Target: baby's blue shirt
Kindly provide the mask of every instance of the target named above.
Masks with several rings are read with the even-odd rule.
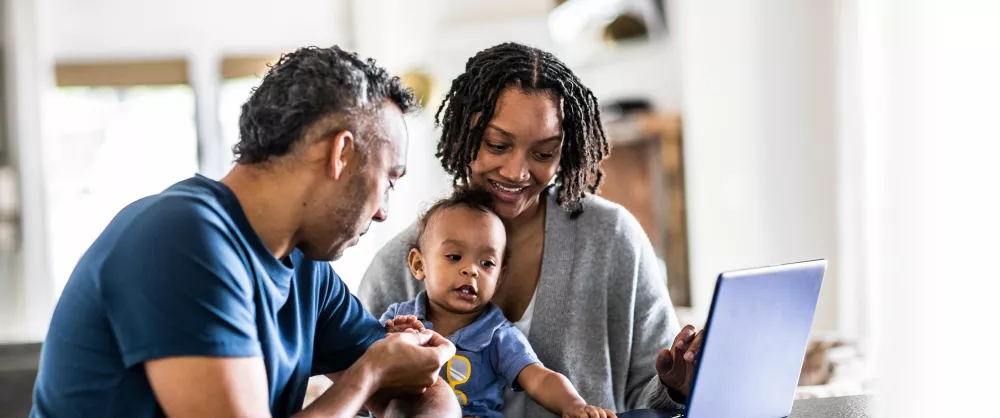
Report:
[[[490,303],[482,314],[472,323],[447,337],[457,348],[456,354],[441,371],[441,375],[450,385],[458,398],[464,415],[482,417],[502,417],[503,391],[509,386],[516,390],[521,390],[516,378],[524,368],[539,361],[524,335],[507,319],[496,305]],[[383,324],[399,315],[415,315],[427,329],[433,329],[433,324],[426,319],[428,299],[426,292],[422,290],[414,300],[391,305],[379,321]]]

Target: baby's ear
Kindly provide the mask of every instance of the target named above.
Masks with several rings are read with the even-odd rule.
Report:
[[[423,281],[426,276],[424,270],[424,261],[420,252],[418,248],[414,248],[409,251],[408,257],[408,264],[412,274],[419,281]]]
[[[508,272],[507,266],[505,262],[500,268],[496,286],[496,289],[499,289],[504,282],[507,276]]]

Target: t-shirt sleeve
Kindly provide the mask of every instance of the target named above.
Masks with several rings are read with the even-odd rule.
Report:
[[[497,330],[491,347],[495,374],[502,377],[513,390],[519,391],[523,390],[517,380],[518,375],[526,367],[532,364],[540,362],[523,333],[511,323]]]
[[[397,303],[389,306],[385,313],[381,317],[379,320],[380,324],[384,327],[385,323],[393,319],[397,316],[398,308],[399,304]]]
[[[385,337],[385,330],[377,319],[366,310],[328,263],[320,263],[323,267],[321,273],[327,277],[328,289],[320,303],[320,310],[317,323],[312,375],[335,373],[346,369],[359,359],[372,344]]]
[[[167,197],[153,204],[131,222],[115,244],[106,261],[99,268],[101,292],[110,326],[115,334],[126,367],[162,357],[193,356],[253,357],[262,355],[256,329],[252,280],[248,274],[244,259],[240,257],[230,225],[208,205],[193,198]]]

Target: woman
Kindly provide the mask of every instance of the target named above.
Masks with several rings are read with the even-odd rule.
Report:
[[[696,350],[700,342],[691,326],[680,331],[652,245],[634,217],[622,207],[593,194],[602,181],[599,163],[610,151],[600,119],[597,99],[564,64],[548,53],[519,44],[507,43],[483,50],[467,62],[465,72],[456,78],[435,118],[442,130],[437,156],[457,184],[469,184],[490,190],[498,213],[506,221],[511,264],[492,301],[525,333],[542,363],[568,377],[588,403],[619,411],[650,407],[677,407],[687,394]],[[413,299],[423,286],[413,279],[405,261],[416,234],[415,225],[399,234],[377,254],[360,285],[359,298],[374,315],[381,315],[391,303]],[[503,413],[508,417],[542,417],[549,413],[520,394],[509,391]]]

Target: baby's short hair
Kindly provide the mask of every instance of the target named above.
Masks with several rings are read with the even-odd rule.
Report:
[[[413,248],[419,249],[422,238],[424,235],[430,218],[436,213],[442,210],[457,207],[464,206],[470,209],[490,214],[499,217],[494,209],[492,197],[489,192],[479,188],[469,187],[460,187],[454,191],[452,195],[446,198],[437,201],[425,211],[418,221],[418,233],[416,239],[412,244]]]

